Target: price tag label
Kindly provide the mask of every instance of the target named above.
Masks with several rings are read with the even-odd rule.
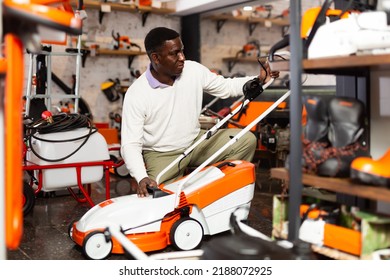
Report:
[[[265,27],[270,28],[272,27],[272,22],[268,20],[266,20],[264,24],[265,24]]]

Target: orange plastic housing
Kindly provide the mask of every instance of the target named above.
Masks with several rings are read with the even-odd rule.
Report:
[[[224,172],[225,176],[185,196],[185,190],[181,193],[179,205],[173,212],[167,213],[162,221],[160,231],[156,232],[150,232],[131,234],[125,236],[129,239],[143,251],[147,252],[160,250],[165,248],[171,244],[170,237],[170,231],[174,223],[181,218],[182,207],[188,207],[191,214],[192,208],[195,204],[199,209],[202,209],[231,193],[255,182],[255,165],[249,162],[241,161],[239,166],[233,166],[225,165],[220,169]],[[84,240],[89,233],[93,231],[104,231],[104,229],[96,229],[86,232],[77,231],[76,222],[73,226],[72,238],[75,243],[82,246]],[[112,253],[116,254],[120,254],[124,253],[122,246],[114,237],[112,240],[113,244]],[[104,207],[107,203],[101,203],[100,206]],[[217,163],[213,165],[216,166],[221,163]]]
[[[54,30],[59,30],[71,33],[77,34],[81,33],[82,24],[82,20],[74,16],[73,12],[68,11],[71,9],[68,1],[63,1],[61,5],[53,7],[45,5],[39,4],[39,2],[34,1],[27,3],[17,3],[11,0],[4,0],[5,7],[5,11],[12,11],[13,14],[21,17],[22,18],[36,18],[39,23],[46,26],[50,26]],[[56,3],[55,1],[43,1],[45,2]]]
[[[15,35],[12,31],[6,30],[4,37],[4,49],[3,58],[0,58],[0,74],[5,77],[4,108],[4,144],[5,196],[5,238],[7,249],[18,249],[22,235],[23,229],[23,196],[22,187],[23,171],[22,167],[23,149],[23,136],[22,121],[23,103],[22,98],[24,74],[24,48],[22,40],[23,34]],[[2,17],[6,19],[11,18],[21,21],[28,20],[32,24],[41,25],[55,30],[59,30],[73,34],[81,34],[82,20],[74,17],[69,0],[64,1],[44,0],[26,1],[4,0],[3,3]],[[24,29],[17,32],[23,33]],[[47,6],[53,5],[57,7]]]
[[[5,209],[6,221],[5,225],[6,231],[6,244],[9,249],[15,249],[19,246],[23,229],[23,215],[22,210],[23,206],[22,199],[23,195],[22,190],[22,152],[23,148],[22,141],[23,136],[22,129],[22,99],[24,72],[23,59],[23,46],[21,41],[13,34],[7,34],[4,39],[5,45],[6,72],[5,89],[5,106],[4,110],[5,114],[5,168]]]
[[[243,187],[255,182],[255,167],[253,163],[247,162],[242,161],[239,168],[232,166],[225,165],[222,170],[226,175],[220,179],[215,181],[208,185],[201,188],[196,192],[189,194],[186,198],[190,205],[197,205],[201,209],[202,209],[221,198]],[[218,163],[213,165],[215,166],[219,164]]]
[[[119,139],[118,129],[114,128],[99,128],[98,131],[105,139],[108,145],[109,144],[116,144],[120,142]]]
[[[390,160],[390,149],[388,149],[384,155],[380,158],[376,160],[369,157],[358,157],[352,161],[351,165],[351,169],[364,173],[383,178],[390,179],[390,170],[389,166]]]
[[[302,17],[301,30],[301,36],[303,39],[308,37],[307,36],[309,35],[312,28],[315,22],[322,7],[315,7],[309,9],[305,11]],[[326,13],[326,16],[340,16],[342,10],[334,9],[328,9]],[[341,16],[341,18],[348,18],[349,14],[348,11]]]
[[[361,233],[357,231],[350,229],[331,224],[326,223],[324,227],[324,245],[333,248],[355,255],[361,255],[361,248],[362,244],[361,239]]]
[[[258,117],[271,106],[274,102],[264,101],[255,101],[250,103],[249,103],[246,110],[245,109],[245,113],[241,115],[239,120],[232,119],[239,123],[239,124],[243,126],[247,126],[249,124]],[[281,109],[285,109],[287,105],[287,103],[286,102],[283,102],[276,108]],[[237,128],[234,125],[229,123],[227,128]],[[255,125],[251,130],[251,131],[255,132],[257,128]],[[241,106],[241,103],[232,109],[233,110],[237,107]]]

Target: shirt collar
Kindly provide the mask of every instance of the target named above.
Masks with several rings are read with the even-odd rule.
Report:
[[[159,87],[161,88],[165,88],[170,86],[169,85],[159,82],[152,74],[150,68],[151,70],[151,65],[150,63],[146,71],[146,77],[150,86],[155,89]]]

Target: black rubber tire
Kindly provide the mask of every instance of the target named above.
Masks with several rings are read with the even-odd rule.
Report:
[[[24,196],[23,203],[23,215],[25,216],[29,214],[33,209],[35,205],[35,193],[33,189],[27,182],[23,182],[23,198]]]
[[[78,219],[75,219],[71,221],[68,226],[67,232],[70,239],[74,242],[73,238],[72,237],[73,227],[74,223],[78,221]]]

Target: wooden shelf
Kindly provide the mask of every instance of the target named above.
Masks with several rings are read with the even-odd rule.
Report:
[[[256,62],[256,63],[258,62],[257,57],[249,56],[245,57],[229,57],[223,58],[223,61],[226,62],[232,61],[241,62],[252,62],[250,63]]]
[[[97,50],[96,48],[96,55],[110,55],[129,56],[135,56],[144,55],[147,53],[145,52],[133,51],[129,50],[117,49],[119,50],[106,49],[102,49],[98,48]]]
[[[385,188],[385,187],[355,184],[350,179],[336,178],[323,177],[307,174],[302,174],[302,182],[303,184],[312,186],[316,188],[324,189],[330,191],[347,194],[364,198],[383,201],[390,202],[390,189]],[[289,179],[289,171],[285,168],[271,168],[271,177],[288,181]]]
[[[257,57],[228,57],[221,59],[228,64],[228,71],[231,72],[233,68],[238,62],[243,63],[258,63]]]
[[[150,13],[164,15],[170,14],[175,12],[176,11],[172,9],[160,8],[156,8],[148,6],[143,6],[129,5],[117,3],[112,3],[100,1],[94,1],[88,0],[83,3],[84,8],[96,9],[101,10],[101,6],[103,5],[107,5],[111,7],[111,10],[128,12],[133,13]],[[74,4],[78,1],[72,0],[72,4]]]
[[[338,250],[323,246],[312,245],[312,248],[313,252],[323,255],[336,260],[360,260],[361,258],[354,255],[349,254]]]
[[[322,58],[314,59],[304,59],[302,63],[303,71],[311,73],[346,74],[350,73],[355,75],[359,73],[359,69],[363,71],[370,69],[390,69],[390,54],[383,54],[379,55],[355,55],[335,57]],[[274,69],[280,71],[289,71],[289,61],[281,61],[279,62],[274,62],[275,67]]]
[[[83,4],[83,9],[94,9],[99,10],[99,23],[102,23],[103,16],[108,13],[102,10],[102,6],[109,6],[111,11],[119,11],[132,13],[136,14],[140,14],[142,18],[142,25],[144,26],[146,22],[147,18],[149,14],[168,15],[174,13],[175,10],[163,8],[156,8],[149,6],[143,6],[129,5],[117,3],[113,3],[101,1],[96,1],[86,0]],[[74,6],[78,6],[78,2],[75,0],[71,0],[71,4]]]
[[[116,50],[100,48],[98,48],[94,50],[89,49],[90,54],[91,53],[95,52],[95,54],[90,56],[110,55],[117,56],[127,56],[128,58],[128,67],[130,70],[131,66],[131,65],[134,59],[134,57],[141,55],[145,55],[147,53],[145,52],[136,51],[120,49]],[[83,67],[85,64],[86,56],[83,60]]]
[[[254,23],[261,23],[268,24],[268,23],[280,26],[288,26],[289,24],[289,20],[284,19],[280,18],[274,19],[276,18],[262,18],[243,16],[237,16],[221,14],[222,15],[215,15],[204,17],[206,18],[215,21],[226,20],[239,22]]]
[[[323,68],[332,69],[339,68],[362,67],[381,67],[385,64],[390,64],[390,54],[384,54],[380,55],[354,55],[338,57],[323,58],[315,59],[307,59],[303,60],[303,68],[307,70],[314,69]]]
[[[231,71],[236,64],[237,63],[258,63],[258,57],[250,56],[246,56],[248,57],[227,57],[222,59],[224,63],[225,62],[228,63],[228,71],[231,72]],[[263,63],[267,60],[263,57],[260,57],[260,61]]]
[[[288,27],[289,25],[289,20],[288,20],[281,18],[262,18],[243,16],[235,16],[227,14],[223,14],[219,15],[213,15],[204,17],[205,19],[209,19],[213,21],[216,21],[217,25],[217,30],[218,34],[219,32],[226,21],[230,21],[241,22],[247,23],[249,26],[249,34],[252,35],[253,31],[254,31],[258,24],[264,24],[264,26],[270,27],[273,25],[275,25],[283,27]]]

